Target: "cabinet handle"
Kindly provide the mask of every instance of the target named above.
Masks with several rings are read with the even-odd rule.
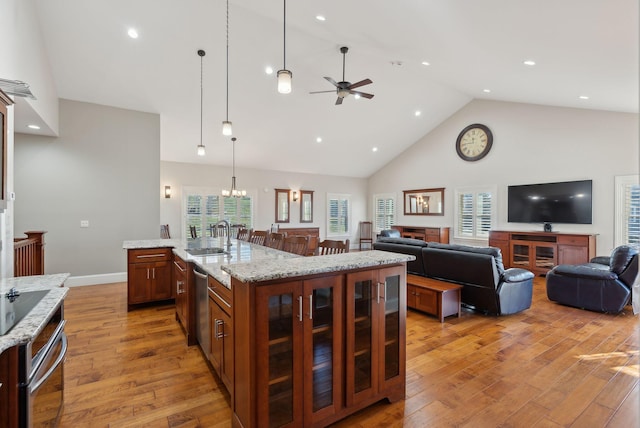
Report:
[[[186,272],[186,269],[183,269],[181,265],[175,261],[174,260],[174,265],[182,272]]]
[[[147,268],[147,280],[151,279],[150,278],[149,272],[149,268]]]
[[[218,328],[218,319],[214,319],[214,335],[213,337],[217,340],[219,339]]]
[[[184,292],[183,288],[182,290],[182,285],[184,285],[184,282],[182,281],[177,281],[177,293],[179,294],[183,294]]]
[[[155,268],[152,268],[152,279],[155,279]]]
[[[376,292],[377,296],[377,302],[379,305],[380,301],[380,284],[378,281],[376,284],[377,288]]]
[[[163,257],[166,255],[164,254],[152,254],[148,255],[139,255],[135,257],[141,259],[146,258],[150,258]]]
[[[215,322],[215,329],[214,327],[216,341],[217,340],[225,338],[224,337],[224,321],[222,320],[216,319]],[[222,329],[219,328],[222,327]]]
[[[298,315],[299,321],[301,321],[303,320],[302,305],[302,301],[303,297],[301,296],[298,297],[299,308]]]
[[[313,296],[311,293],[309,296],[309,319],[312,320],[313,318]]]

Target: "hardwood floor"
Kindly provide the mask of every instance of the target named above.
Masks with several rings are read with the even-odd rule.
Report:
[[[639,366],[640,318],[632,314],[630,305],[619,315],[605,315],[557,305],[546,300],[544,278],[536,278],[532,308],[519,314],[501,317],[482,316],[465,310],[461,318],[448,317],[442,325],[436,318],[408,310],[407,331],[407,377],[406,400],[391,404],[382,401],[335,425],[342,427],[637,427],[640,420],[640,371]],[[230,427],[229,396],[220,381],[211,372],[197,346],[187,347],[184,335],[175,319],[173,306],[153,306],[126,313],[126,283],[71,288],[65,304],[69,349],[65,367],[65,404],[60,427]]]

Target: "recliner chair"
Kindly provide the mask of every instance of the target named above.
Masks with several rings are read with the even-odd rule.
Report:
[[[609,313],[620,313],[630,300],[631,290],[638,273],[638,247],[624,245],[614,249],[610,257],[596,257],[589,263],[578,265],[558,265],[548,272],[546,277],[547,287],[547,295],[550,300],[562,304],[594,311]]]

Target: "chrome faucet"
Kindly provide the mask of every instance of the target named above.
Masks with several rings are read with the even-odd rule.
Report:
[[[217,222],[214,227],[216,227],[220,224],[224,224],[225,225],[227,240],[227,244],[226,242],[227,247],[227,251],[230,251],[231,247],[230,234],[231,236],[231,228],[230,224],[226,219],[225,221],[224,219]]]

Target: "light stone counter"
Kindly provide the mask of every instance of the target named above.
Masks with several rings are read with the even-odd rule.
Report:
[[[403,254],[374,250],[370,251],[355,252],[342,254],[307,257],[303,257],[287,260],[278,259],[274,260],[265,260],[255,263],[246,263],[234,265],[222,265],[221,269],[242,282],[249,283],[283,278],[303,276],[307,275],[372,267],[405,262],[415,260],[415,256]]]
[[[231,239],[231,250],[226,254],[196,256],[189,254],[186,250],[192,248],[204,248],[217,247],[226,249],[226,238],[206,238],[186,241],[173,239],[161,239],[130,241],[124,241],[123,249],[173,248],[173,253],[188,262],[192,262],[225,286],[230,288],[230,278],[228,273],[221,269],[224,266],[248,263],[253,262],[284,261],[303,257],[297,255],[281,251],[235,239]]]
[[[4,335],[0,336],[0,353],[11,347],[29,342],[41,332],[45,325],[45,323],[54,312],[60,303],[67,296],[68,288],[62,286],[70,275],[69,273],[44,275],[0,279],[0,297],[3,298],[10,289],[14,287],[21,292],[41,290],[50,290],[28,314]]]

